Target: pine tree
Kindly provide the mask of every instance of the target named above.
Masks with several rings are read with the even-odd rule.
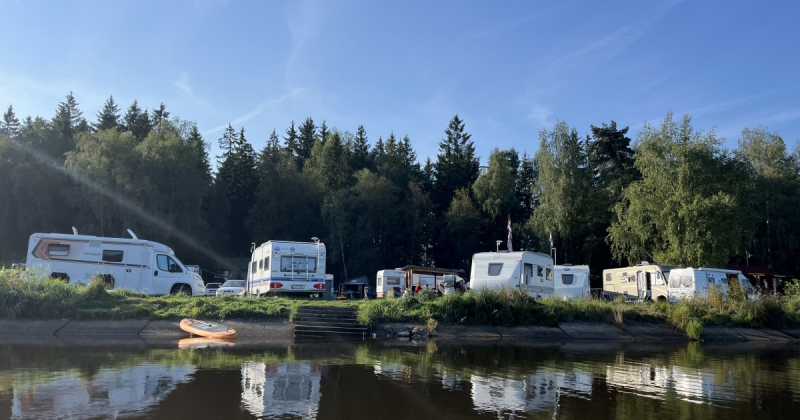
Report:
[[[219,147],[223,155],[217,156],[218,160],[218,164],[220,164],[224,161],[230,156],[234,154],[236,148],[240,140],[238,135],[235,130],[229,122],[228,127],[224,131],[222,137],[218,139]]]
[[[465,124],[456,114],[450,122],[449,126],[445,132],[447,137],[440,142],[440,149],[435,166],[435,193],[433,197],[434,202],[438,209],[443,212],[448,208],[455,194],[455,190],[462,189],[469,191],[479,173],[479,161],[475,154],[474,143],[470,140],[472,136],[464,131]]]
[[[298,134],[295,126],[295,122],[292,120],[290,128],[286,130],[286,137],[284,137],[285,147],[293,156],[299,156],[299,143]]]
[[[120,111],[118,106],[111,95],[106,101],[101,111],[97,115],[97,122],[94,127],[98,131],[115,128],[118,128],[120,124]]]
[[[319,137],[320,141],[324,144],[328,140],[330,133],[325,121],[324,120],[319,129]]]
[[[55,138],[51,140],[51,149],[55,157],[60,157],[68,151],[73,149],[75,144],[75,137],[78,133],[88,131],[89,127],[72,92],[67,95],[65,102],[59,103],[54,117],[51,122],[54,129]]]
[[[135,100],[128,109],[123,119],[123,130],[126,131],[131,132],[137,140],[142,141],[147,137],[151,129],[150,117],[149,117],[147,109],[143,110],[138,106],[138,102]]]
[[[3,115],[3,120],[0,124],[0,134],[4,134],[10,137],[15,137],[19,134],[20,128],[20,122],[14,113],[13,106],[9,105],[8,109]]]
[[[165,105],[162,101],[158,109],[154,110],[152,114],[151,124],[155,129],[160,131],[163,122],[168,121],[169,117],[169,112],[165,110]]]
[[[370,159],[370,153],[368,140],[366,131],[363,125],[359,125],[354,140],[350,146],[351,164],[351,171],[354,173],[364,168],[373,168]]]
[[[311,117],[307,117],[303,124],[299,128],[298,156],[300,167],[303,167],[305,161],[310,157],[312,148],[313,148],[317,133],[316,127],[312,118]]]

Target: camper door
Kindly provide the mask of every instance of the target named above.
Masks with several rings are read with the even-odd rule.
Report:
[[[159,253],[155,253],[155,267],[153,267],[153,293],[157,295],[162,295],[169,294],[174,283],[182,276],[183,272],[179,265],[174,258],[166,254]]]

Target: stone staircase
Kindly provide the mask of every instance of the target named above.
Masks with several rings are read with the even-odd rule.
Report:
[[[358,323],[355,308],[326,307],[318,306],[301,306],[298,310],[294,318],[294,330],[293,334],[295,339],[317,338],[350,339],[356,338],[360,339],[367,336],[368,332],[366,327]]]

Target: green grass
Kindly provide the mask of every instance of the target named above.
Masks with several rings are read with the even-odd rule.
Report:
[[[625,323],[634,321],[669,325],[694,338],[700,338],[704,326],[715,325],[742,327],[779,327],[800,325],[800,286],[789,284],[783,297],[765,296],[757,300],[747,300],[742,293],[729,293],[726,297],[712,292],[708,298],[671,304],[665,302],[649,303],[627,302],[622,299],[612,301],[547,299],[537,300],[517,291],[504,292],[472,291],[463,295],[455,294],[437,298],[429,291],[424,291],[414,297],[376,300],[326,301],[286,297],[246,298],[190,297],[182,294],[154,297],[123,290],[109,292],[99,281],[86,286],[69,285],[57,280],[35,277],[31,272],[0,269],[0,318],[11,319],[173,319],[189,317],[222,320],[228,318],[258,319],[277,318],[292,319],[298,308],[305,305],[358,308],[359,322],[373,326],[383,323],[418,323],[432,326],[445,325],[520,326],[556,326],[565,321],[596,321],[625,327]]]

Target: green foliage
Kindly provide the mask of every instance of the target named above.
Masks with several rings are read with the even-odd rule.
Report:
[[[741,205],[743,182],[746,178],[741,165],[724,154],[720,140],[712,133],[707,134],[694,130],[687,115],[681,123],[674,122],[671,112],[665,117],[659,129],[646,125],[641,131],[635,148],[637,152],[636,167],[641,173],[642,179],[633,183],[623,192],[622,199],[615,207],[616,218],[611,225],[608,238],[614,257],[619,260],[637,261],[647,260],[662,264],[693,266],[724,266],[730,256],[742,248],[742,239],[752,231],[747,213]]]

